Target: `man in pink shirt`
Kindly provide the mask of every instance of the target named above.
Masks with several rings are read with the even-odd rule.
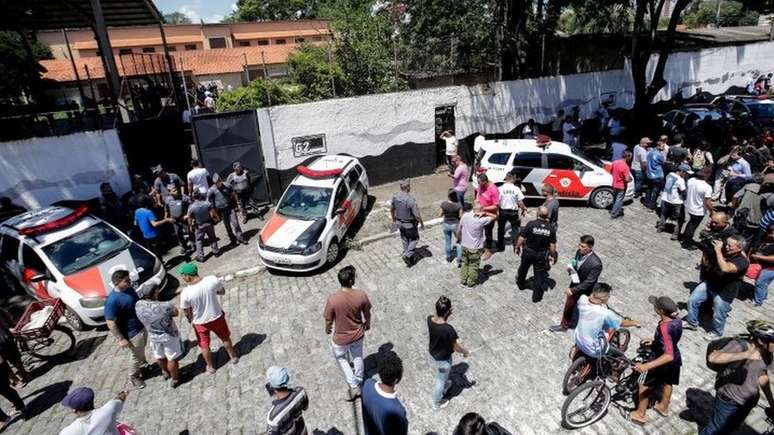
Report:
[[[452,157],[452,163],[455,167],[454,173],[449,175],[449,176],[453,178],[453,188],[456,194],[457,202],[464,207],[464,196],[466,192],[470,175],[469,167],[461,158],[458,154]]]
[[[614,161],[612,165],[612,175],[613,181],[612,185],[614,192],[614,201],[610,213],[612,219],[618,218],[623,216],[623,204],[628,183],[632,182],[632,176],[630,170],[630,165],[632,161],[632,153],[628,150],[623,153],[622,158]]]
[[[482,173],[477,176],[479,186],[476,192],[476,199],[482,207],[483,212],[494,214],[496,216],[499,210],[499,203],[500,197],[498,188],[488,180],[487,174]],[[485,242],[484,246],[485,250],[481,260],[486,260],[492,256],[493,236],[493,231],[495,219],[485,226]]]

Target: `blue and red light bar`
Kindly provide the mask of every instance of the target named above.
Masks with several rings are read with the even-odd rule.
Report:
[[[18,234],[26,236],[34,236],[58,230],[72,225],[82,218],[84,216],[89,213],[89,209],[87,205],[80,205],[80,206],[71,212],[71,213],[53,221],[42,224],[20,229]]]
[[[308,178],[318,179],[323,178],[329,178],[333,177],[338,176],[342,173],[342,168],[338,168],[325,170],[315,170],[305,166],[299,165],[296,169],[299,174],[304,176]]]

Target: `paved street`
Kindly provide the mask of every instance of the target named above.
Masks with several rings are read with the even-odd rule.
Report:
[[[657,320],[646,300],[649,294],[664,294],[685,303],[689,287],[698,277],[695,267],[699,254],[682,252],[667,234],[655,234],[654,216],[635,204],[626,207],[626,218],[610,222],[605,212],[582,207],[562,207],[560,214],[560,264],[550,272],[557,284],[537,305],[531,301],[531,291],[516,291],[513,281],[518,259],[510,253],[498,253],[487,263],[492,266],[485,283],[473,289],[460,286],[456,267],[445,262],[440,226],[421,233],[425,256],[415,268],[407,269],[399,257],[399,239],[391,237],[349,252],[338,266],[353,264],[359,271],[358,286],[367,290],[374,305],[372,330],[365,336],[366,368],[372,375],[379,350],[395,350],[404,360],[405,374],[398,390],[409,415],[411,434],[450,434],[462,414],[473,410],[519,434],[566,433],[560,428],[561,384],[572,339],[571,333],[555,335],[544,330],[559,319],[567,277],[562,266],[574,252],[578,237],[586,232],[597,237],[596,251],[604,262],[603,280],[614,287],[610,306],[644,324],[644,328],[632,331],[632,343],[652,335]],[[311,434],[358,434],[359,407],[343,400],[347,387],[329,352],[321,316],[326,296],[337,289],[335,268],[314,276],[277,276],[265,272],[229,279],[223,303],[242,358],[238,366],[222,366],[215,375],[205,375],[196,348],[189,351],[181,363],[185,373],[197,375],[173,392],[159,377],[149,379],[147,389],[131,392],[120,420],[135,426],[141,434],[249,434],[262,433],[269,400],[264,387],[266,367],[276,363],[288,366],[293,384],[305,386],[311,399],[306,418]],[[54,434],[73,418],[59,403],[69,386],[93,386],[100,403],[125,387],[128,356],[104,330],[78,334],[78,360],[38,369],[38,377],[21,391],[34,417],[14,424],[8,434]],[[578,433],[620,434],[625,433],[697,433],[697,421],[706,419],[714,378],[704,363],[705,342],[701,333],[686,331],[680,344],[684,360],[681,383],[674,391],[671,416],[665,419],[650,411],[651,422],[644,430],[627,422],[614,407],[602,421]],[[429,408],[434,374],[427,352],[426,316],[432,312],[435,300],[443,293],[452,299],[455,312],[450,320],[473,355],[455,358],[451,406],[435,413]],[[742,332],[744,321],[757,317],[772,318],[774,304],[770,300],[763,312],[737,300],[730,315],[727,333]],[[770,429],[759,406],[740,433],[761,433]],[[181,320],[181,333],[193,344],[194,332]],[[226,364],[225,352],[219,353],[220,364]],[[222,256],[227,262],[234,252]]]

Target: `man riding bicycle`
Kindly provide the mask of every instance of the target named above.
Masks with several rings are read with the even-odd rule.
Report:
[[[611,289],[610,285],[603,283],[596,283],[590,296],[582,295],[578,301],[579,318],[575,331],[575,339],[576,347],[571,355],[574,360],[578,350],[587,356],[595,359],[600,357],[603,351],[603,346],[607,348],[607,352],[618,352],[613,346],[609,345],[610,338],[615,331],[623,327],[639,327],[638,323],[630,319],[623,319],[607,307]]]

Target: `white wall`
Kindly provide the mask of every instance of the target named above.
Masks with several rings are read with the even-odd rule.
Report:
[[[228,84],[235,88],[243,86],[244,73],[222,73],[222,74],[202,75],[198,75],[194,77],[194,80],[199,83],[206,83],[212,81],[216,82],[220,81],[219,88],[221,84],[223,89],[227,88]]]
[[[130,180],[124,156],[116,130],[107,130],[71,134],[66,136],[36,138],[0,143],[0,197],[7,196],[16,202],[32,209],[42,207],[61,200],[87,200],[99,196],[99,184],[108,180],[119,195],[130,190]]]

